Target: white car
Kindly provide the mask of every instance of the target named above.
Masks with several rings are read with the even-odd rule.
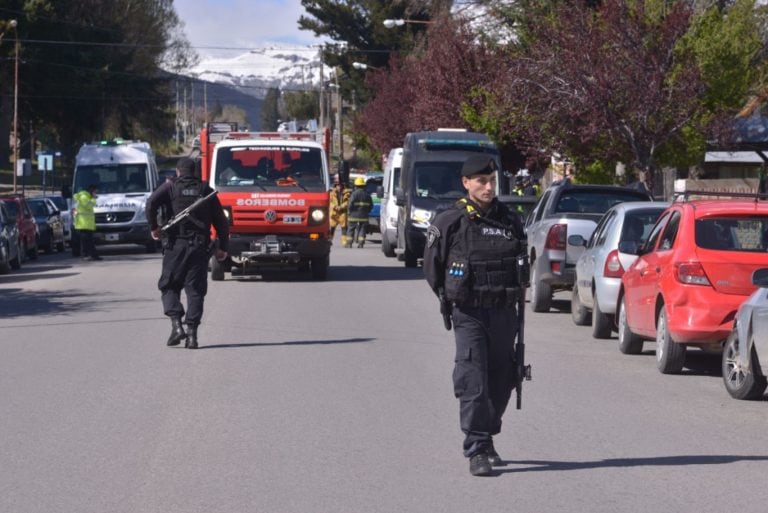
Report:
[[[595,338],[609,338],[615,329],[615,317],[618,294],[621,284],[621,276],[638,256],[618,251],[619,243],[630,239],[639,245],[645,242],[652,227],[659,216],[669,204],[668,202],[633,201],[616,204],[606,212],[587,242],[581,235],[573,235],[568,238],[568,244],[575,246],[587,246],[576,262],[576,280],[572,290],[571,311],[574,324],[582,325],[592,324],[592,333]]]
[[[59,211],[64,227],[64,242],[70,245],[73,231],[72,224],[71,206],[69,202],[70,201],[59,195],[45,197],[51,200]]]
[[[740,306],[736,315],[733,331],[725,343],[722,359],[722,372],[725,388],[731,396],[737,399],[758,399],[762,397],[768,383],[762,368],[768,366],[768,268],[762,268],[754,271],[751,282],[759,288]]]

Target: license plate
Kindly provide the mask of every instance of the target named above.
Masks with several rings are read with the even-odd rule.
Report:
[[[119,234],[113,233],[109,233],[105,234],[105,240],[108,241],[118,241],[119,239]]]
[[[284,216],[283,218],[283,222],[287,224],[300,224],[302,221],[301,216]]]

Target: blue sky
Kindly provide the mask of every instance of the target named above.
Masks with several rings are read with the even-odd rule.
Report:
[[[225,54],[244,53],[244,48],[258,48],[273,44],[310,45],[318,42],[311,31],[298,30],[298,19],[304,12],[300,0],[174,0],[175,9],[184,24],[187,37],[202,58],[208,55],[222,55],[222,52],[209,49],[204,47],[232,47],[241,49]]]

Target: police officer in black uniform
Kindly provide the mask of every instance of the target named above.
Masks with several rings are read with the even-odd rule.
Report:
[[[521,293],[517,269],[517,256],[525,250],[525,236],[520,218],[495,198],[497,174],[495,161],[489,155],[473,155],[462,165],[461,176],[468,196],[458,201],[453,208],[440,213],[428,229],[424,261],[424,272],[429,285],[442,301],[444,317],[451,311],[456,343],[455,367],[453,372],[454,392],[460,403],[460,427],[465,435],[463,450],[470,463],[470,473],[477,476],[492,475],[492,465],[501,465],[502,461],[495,449],[492,437],[500,432],[501,420],[515,384],[514,340],[518,329],[516,303]],[[446,317],[446,328],[450,329],[451,317]]]
[[[163,259],[161,276],[158,283],[165,315],[171,318],[172,330],[167,342],[167,346],[174,346],[186,339],[185,347],[191,349],[198,348],[197,328],[202,318],[204,299],[207,292],[207,268],[209,256],[211,224],[215,225],[218,243],[214,254],[218,260],[226,259],[229,231],[228,222],[218,197],[213,196],[192,211],[188,218],[161,234],[161,229],[158,224],[158,211],[162,208],[171,217],[213,191],[209,186],[195,176],[195,161],[186,157],[179,160],[176,170],[177,178],[162,184],[151,195],[146,206],[146,213],[154,240],[163,240]],[[186,316],[180,297],[183,288],[187,298]],[[186,324],[186,332],[182,321],[183,317]]]

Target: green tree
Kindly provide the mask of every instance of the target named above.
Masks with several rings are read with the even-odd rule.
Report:
[[[276,130],[280,119],[281,119],[279,112],[280,91],[276,88],[269,88],[265,97],[261,113],[261,129],[267,131]]]
[[[59,148],[71,154],[83,141],[110,135],[147,139],[166,138],[173,131],[172,96],[169,87],[171,75],[162,68],[177,69],[194,61],[195,56],[181,33],[181,24],[170,0],[7,0],[3,5],[2,16],[16,16],[21,44],[19,75],[19,117],[24,126],[49,134]],[[11,106],[8,81],[4,79],[0,85],[0,120],[6,119]],[[8,150],[5,123],[0,123],[0,161],[7,161]],[[8,44],[0,47],[4,57],[9,55]],[[9,75],[4,60],[3,79]]]
[[[316,91],[300,91],[298,92],[289,92],[284,94],[284,100],[286,113],[289,118],[302,120],[315,119],[319,118],[319,93]]]

